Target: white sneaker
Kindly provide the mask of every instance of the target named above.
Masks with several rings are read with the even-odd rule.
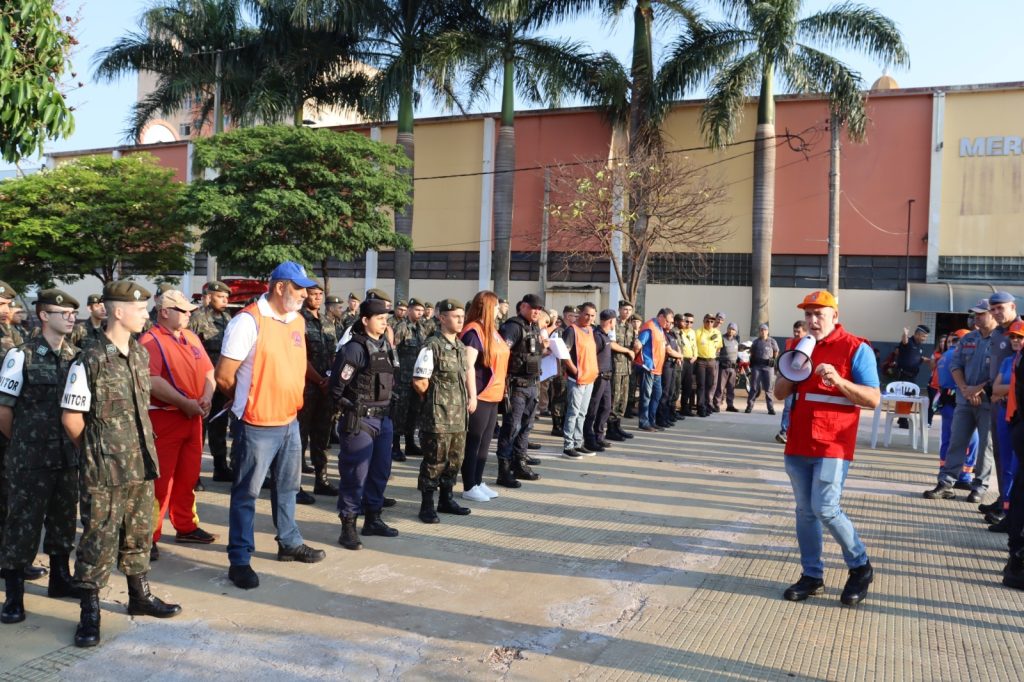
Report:
[[[474,488],[481,491],[491,499],[498,498],[500,494],[491,489],[484,482]]]
[[[482,491],[480,486],[476,486],[462,493],[461,496],[464,499],[476,502],[486,502],[490,500],[490,498],[486,493]]]

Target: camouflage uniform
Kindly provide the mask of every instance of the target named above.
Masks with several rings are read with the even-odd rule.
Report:
[[[0,433],[0,540],[3,540],[3,530],[6,520],[8,505],[8,487],[5,469],[5,452],[8,446],[8,439]],[[0,323],[0,353],[5,354],[16,346],[21,346],[24,341],[19,331],[11,323]]]
[[[41,531],[46,528],[44,551],[51,556],[64,556],[64,566],[73,548],[77,526],[78,472],[77,455],[61,424],[60,398],[68,368],[79,350],[65,342],[55,352],[43,337],[38,338],[9,352],[5,358],[0,376],[0,404],[13,410],[12,440],[6,454],[7,473],[10,495],[9,512],[3,534],[2,568],[18,570],[30,564],[37,553]]]
[[[150,401],[149,353],[132,337],[127,355],[122,354],[104,334],[98,342],[84,349],[69,371],[61,406],[64,410],[85,412],[85,427],[81,452],[80,498],[83,532],[76,554],[75,587],[94,591],[105,586],[115,559],[121,572],[130,577],[148,573],[154,505],[154,481],[158,476],[158,465],[148,409]]]
[[[326,392],[318,384],[307,381],[304,389],[303,406],[298,415],[303,458],[308,446],[311,462],[315,470],[318,487],[326,482],[327,454],[331,429],[336,418],[332,403]],[[309,308],[303,308],[301,313],[305,320],[305,340],[307,360],[320,376],[326,377],[331,369],[338,341],[333,323],[323,321],[324,317],[317,317]]]
[[[359,319],[359,315],[358,311],[353,312],[351,311],[346,311],[343,315],[340,322],[339,339],[343,336],[344,331],[351,327]]]
[[[621,421],[625,415],[629,394],[629,379],[632,372],[633,363],[625,353],[613,352],[612,405],[611,415],[609,419],[609,428],[614,431],[621,429]],[[615,342],[628,349],[632,349],[636,338],[636,334],[630,321],[624,322],[617,318],[615,326]]]
[[[414,439],[414,434],[422,407],[423,401],[412,387],[413,371],[419,353],[429,337],[422,319],[414,323],[404,319],[399,322],[395,330],[394,344],[399,360],[399,368],[396,380],[392,412],[392,419],[394,426],[393,451],[400,450],[400,438],[404,434],[407,454],[414,455],[418,452]]]
[[[102,322],[99,327],[93,326],[91,318],[83,322],[76,324],[69,337],[69,343],[74,346],[81,348],[86,344],[97,340],[104,329]]]
[[[441,335],[435,335],[425,343],[424,350],[429,350],[433,357],[433,367],[419,420],[423,456],[418,479],[418,489],[425,492],[441,488],[443,497],[446,493],[450,494],[459,473],[464,453],[468,420],[467,415],[468,392],[466,382],[465,357],[465,347],[460,340],[449,341]]]
[[[226,310],[218,312],[208,305],[193,313],[189,322],[189,329],[199,337],[211,362],[215,367],[219,359],[224,331],[231,317]],[[213,478],[226,480],[231,479],[226,440],[228,428],[231,416],[229,412],[214,419],[207,419],[204,423],[204,431],[214,463],[215,473]],[[211,401],[210,417],[217,415],[229,404],[229,400],[219,391],[215,391]]]

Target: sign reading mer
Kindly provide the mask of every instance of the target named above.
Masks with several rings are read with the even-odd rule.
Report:
[[[989,136],[987,137],[978,137],[973,139],[966,137],[960,138],[960,157],[1022,155],[1022,138],[1018,136]]]

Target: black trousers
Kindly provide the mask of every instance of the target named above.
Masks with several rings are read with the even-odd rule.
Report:
[[[608,420],[611,413],[612,401],[612,380],[598,377],[595,382],[584,423],[584,434],[585,444],[593,443],[604,439]]]
[[[697,401],[698,409],[706,411],[710,411],[712,406],[717,385],[718,364],[717,359],[697,359],[695,366],[695,370],[697,390]]]
[[[1024,474],[1019,473],[1021,477],[1020,484],[1016,480],[1011,489],[1008,517],[1009,534],[1008,545],[1010,553],[1024,549]],[[1020,458],[1024,452],[1024,421],[1017,421],[1012,428],[1012,439],[1015,456]],[[1018,472],[1022,471],[1018,462]]]
[[[680,408],[683,412],[695,410],[695,393],[693,384],[694,380],[694,361],[690,359],[684,359],[680,368],[679,378],[680,388]]]
[[[463,461],[461,469],[464,487],[467,491],[481,483],[496,424],[499,404],[490,402],[478,401],[476,410],[469,415],[469,419]]]

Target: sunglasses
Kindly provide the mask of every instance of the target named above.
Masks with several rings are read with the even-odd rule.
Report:
[[[179,313],[186,314],[191,314],[192,310],[186,310],[174,307],[176,308],[171,308],[171,310],[173,310]]]

